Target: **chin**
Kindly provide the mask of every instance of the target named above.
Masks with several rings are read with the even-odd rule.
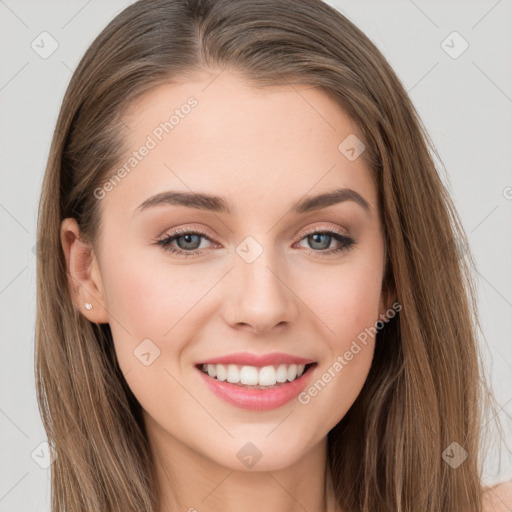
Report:
[[[259,434],[253,431],[253,436],[236,436],[220,446],[215,452],[211,452],[211,446],[205,447],[203,454],[207,456],[217,464],[234,471],[252,472],[257,471],[276,471],[283,470],[298,463],[304,455],[312,446],[311,441],[300,435],[300,429],[295,430],[295,434],[299,434],[296,438],[287,430],[282,430],[278,436],[277,432],[270,433],[278,425],[273,425],[270,429],[266,424]],[[290,423],[285,419],[289,430]],[[282,428],[278,426],[276,430]]]

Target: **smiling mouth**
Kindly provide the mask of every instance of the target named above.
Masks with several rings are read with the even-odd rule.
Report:
[[[196,368],[207,375],[211,378],[218,381],[225,382],[241,387],[252,389],[271,389],[283,386],[300,378],[318,364],[316,362],[304,365],[291,364],[269,365],[261,367],[247,365],[225,364],[202,364],[196,365]]]

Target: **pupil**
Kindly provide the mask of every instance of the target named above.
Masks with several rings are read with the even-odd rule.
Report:
[[[181,239],[185,239],[185,246],[184,248],[182,243],[181,245],[178,241],[178,245],[181,247],[179,248],[189,249],[193,249],[196,247],[189,247],[188,244],[190,244],[194,245],[193,241],[191,241],[191,237],[195,237],[198,238],[198,235],[192,234],[187,234],[182,236],[177,240],[179,241]]]
[[[313,242],[316,243],[321,243],[318,239],[322,237],[323,237],[328,241],[329,241],[330,237],[329,235],[316,233],[316,234],[311,235],[313,238]],[[320,249],[324,249],[328,247],[329,245],[329,243],[327,243],[327,246],[325,247],[320,247]]]

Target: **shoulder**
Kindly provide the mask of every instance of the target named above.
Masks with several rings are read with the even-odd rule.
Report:
[[[483,512],[508,512],[512,511],[512,480],[510,480],[490,487],[484,488],[484,502]]]

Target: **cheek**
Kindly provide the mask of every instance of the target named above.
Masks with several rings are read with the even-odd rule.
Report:
[[[136,262],[132,265],[126,263],[113,265],[107,270],[108,280],[107,286],[109,301],[109,319],[113,337],[116,355],[121,369],[128,385],[143,408],[152,411],[158,416],[158,411],[162,406],[167,407],[171,397],[186,405],[189,399],[178,382],[182,380],[178,362],[187,342],[187,333],[197,308],[193,307],[205,292],[197,289],[197,283],[191,287],[186,273],[176,271],[171,273],[168,268],[165,278],[162,274],[166,269],[144,264],[140,258],[135,258]]]
[[[204,286],[190,279],[192,273],[179,268],[172,270],[163,265],[159,268],[154,265],[144,264],[143,260],[136,258],[133,264],[124,262],[120,265],[116,265],[107,270],[108,280],[105,287],[108,291],[108,307],[114,321],[118,321],[134,337],[148,337],[153,336],[160,339],[200,300]]]
[[[353,385],[359,390],[365,379],[370,366],[373,355],[376,323],[379,319],[379,304],[381,292],[381,274],[379,265],[374,265],[373,270],[363,266],[353,269],[345,280],[336,298],[332,297],[333,303],[337,304],[337,315],[333,314],[333,330],[337,333],[331,347],[336,351],[336,361],[342,365],[335,368],[343,377],[347,390]]]
[[[328,324],[334,333],[328,337],[330,359],[328,363],[331,376],[333,372],[342,377],[337,378],[345,396],[357,395],[368,373],[373,355],[375,327],[378,319],[378,312],[380,293],[380,279],[375,279],[366,272],[359,274],[354,270],[342,284],[331,288],[328,298],[330,306]]]
[[[332,428],[347,412],[358,396],[366,380],[373,359],[376,323],[379,319],[379,303],[381,291],[382,263],[376,258],[365,259],[361,257],[337,268],[335,272],[330,268],[304,278],[301,285],[303,290],[309,290],[305,301],[319,320],[318,325],[325,334],[325,353],[316,376],[299,400],[311,413],[325,417],[326,423]]]
[[[160,372],[165,368],[174,373],[179,370],[177,363],[191,335],[205,320],[205,313],[201,301],[219,278],[210,275],[203,279],[200,274],[194,271],[192,266],[176,266],[174,269],[164,263],[159,266],[143,261],[142,256],[129,259],[126,255],[121,261],[117,260],[105,265],[105,277],[104,283],[107,299],[109,320],[119,363],[124,373],[130,372],[130,378],[133,382],[141,376],[147,378],[158,368]],[[143,363],[152,361],[150,373]]]
[[[296,290],[300,290],[301,297],[312,313],[323,325],[333,347],[340,348],[366,328],[375,324],[378,319],[382,274],[381,268],[377,262],[370,266],[362,264],[354,265],[341,265],[337,268],[332,267],[319,269],[314,272],[303,273]]]
[[[326,334],[332,348],[341,350],[355,337],[366,328],[374,325],[378,319],[384,263],[384,239],[377,226],[365,232],[363,236],[356,237],[357,245],[346,252],[340,258],[326,259],[326,263],[312,263],[311,260],[303,259],[294,270],[297,293],[316,317],[324,324],[323,330]]]

